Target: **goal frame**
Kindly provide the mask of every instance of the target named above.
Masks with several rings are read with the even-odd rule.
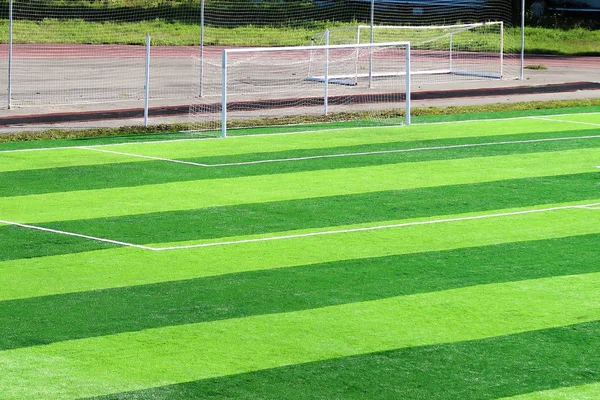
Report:
[[[355,30],[355,43],[360,45],[361,39],[361,31],[366,31],[370,34],[369,43],[377,43],[374,39],[374,33],[378,30],[400,30],[415,31],[436,30],[445,29],[451,31],[446,35],[449,39],[449,48],[445,50],[448,53],[447,64],[446,68],[441,68],[434,70],[420,71],[413,68],[412,75],[427,75],[444,74],[479,77],[477,78],[502,79],[504,76],[504,21],[489,21],[487,22],[481,22],[465,24],[441,25],[424,25],[420,26],[402,25],[358,25],[348,28],[342,28],[342,30],[352,31]],[[498,59],[499,63],[498,68],[498,73],[485,73],[473,71],[455,69],[453,62],[453,36],[472,28],[487,27],[489,26],[498,26],[499,41],[498,46],[499,46]],[[326,30],[323,35],[324,41],[324,45],[330,45],[331,33],[338,30]],[[386,76],[372,71],[372,63],[369,64],[369,77]],[[411,42],[414,50],[418,49],[419,43]],[[320,79],[317,77],[310,77],[310,79]]]
[[[327,115],[328,109],[328,89],[330,84],[339,84],[339,79],[333,76],[328,76],[329,50],[334,49],[343,49],[366,48],[371,49],[370,54],[372,55],[374,48],[395,47],[400,47],[405,49],[405,55],[404,64],[405,72],[401,73],[399,71],[398,75],[404,75],[405,95],[405,116],[404,125],[411,125],[411,46],[410,42],[388,42],[384,43],[374,43],[308,46],[261,47],[247,48],[231,48],[222,50],[221,92],[221,138],[227,137],[227,126],[228,116],[227,112],[228,96],[227,84],[228,80],[228,56],[231,54],[265,52],[263,53],[294,51],[309,51],[322,50],[325,52],[323,85],[324,115]]]

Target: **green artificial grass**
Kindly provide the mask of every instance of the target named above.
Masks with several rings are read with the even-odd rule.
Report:
[[[0,143],[0,150],[9,150],[85,146],[108,144],[142,143],[141,148],[158,148],[164,152],[159,155],[166,156],[165,150],[176,148],[178,153],[167,154],[172,158],[197,156],[198,146],[202,146],[202,154],[210,156],[288,150],[297,150],[305,148],[330,147],[348,145],[347,139],[352,136],[354,141],[363,136],[363,143],[376,143],[387,134],[394,134],[397,140],[417,140],[442,138],[512,134],[521,134],[529,132],[552,132],[557,130],[556,124],[551,121],[535,120],[527,117],[532,116],[543,116],[569,113],[571,108],[559,108],[534,110],[519,103],[519,107],[514,111],[498,112],[478,112],[478,107],[472,108],[466,107],[464,113],[459,112],[464,108],[434,109],[428,111],[431,115],[421,117],[415,116],[415,121],[441,123],[433,129],[430,125],[418,123],[410,126],[370,127],[361,126],[360,120],[346,123],[314,124],[250,128],[231,131],[231,140],[199,140],[196,136],[188,134],[138,134],[124,135],[122,131],[116,136],[96,137]],[[578,112],[600,112],[600,106],[587,106],[573,109]],[[586,129],[585,125],[565,124],[560,130],[575,129]],[[457,129],[456,125],[447,123],[463,120],[467,124]],[[34,168],[36,157],[31,156],[27,168]],[[268,140],[250,136],[256,134],[273,136]],[[139,150],[126,144],[125,147],[118,146],[114,150],[124,148]],[[291,132],[302,133],[301,135],[279,135]],[[0,140],[10,138],[10,135],[1,135]],[[164,142],[170,139],[180,142]],[[68,153],[73,157],[78,157],[73,153]],[[361,135],[356,134],[358,127]],[[146,142],[158,142],[153,145]],[[85,153],[80,153],[81,160]],[[246,139],[238,141],[242,136]],[[395,140],[389,136],[388,140]],[[43,161],[43,156],[38,155]]]
[[[0,240],[2,244],[2,250],[0,253],[0,262],[10,260],[14,260],[55,255],[60,254],[71,254],[89,251],[119,247],[118,245],[91,240],[83,238],[65,235],[58,235],[54,233],[8,225],[0,225]]]
[[[572,114],[560,116],[549,116],[547,119],[560,121],[565,122],[581,122],[586,123],[595,124],[596,127],[600,126],[600,114],[596,113],[586,113],[582,114]]]
[[[517,134],[584,130],[595,131],[598,127],[576,123],[562,123],[558,125],[556,121],[525,118],[475,121],[467,121],[460,124],[453,123],[430,125],[426,124],[403,127],[384,127],[362,128],[307,132],[293,135],[286,134],[278,135],[271,135],[267,138],[260,136],[251,136],[233,137],[228,140],[212,140],[196,141],[196,145],[188,141],[176,141],[165,143],[132,144],[106,147],[106,149],[150,156],[183,159],[216,156],[229,156],[252,153],[269,153],[292,150],[296,152],[308,149],[339,147],[377,143],[475,137],[499,136]]]
[[[313,171],[274,175],[159,184],[131,187],[0,198],[3,220],[26,223],[38,223],[141,214],[240,204],[245,204],[363,193],[390,190],[397,190],[495,181],[499,180],[582,173],[595,171],[600,150],[592,148],[541,153],[521,154],[488,157],[408,163],[319,171]]]
[[[599,210],[576,206],[598,202],[598,139],[574,139],[514,145],[489,146],[206,168],[82,149],[0,153],[0,220],[13,220],[160,247],[250,239],[272,240],[158,251],[120,246],[0,224],[0,399],[63,399],[110,395],[106,398],[344,398],[489,399],[514,396],[531,399],[555,396],[588,397],[597,392],[600,375],[596,340],[600,317]],[[565,115],[542,120],[522,119],[390,128],[364,128],[216,140],[126,144],[96,148],[213,164],[341,153],[512,140],[598,135],[598,115]],[[420,224],[286,239],[280,235],[358,228],[411,222]],[[90,139],[89,143],[106,143],[113,139]]]
[[[196,398],[211,399],[376,399],[393,398],[397,399],[468,400],[497,399],[517,395],[513,400],[592,399],[598,392],[600,356],[600,321],[592,322],[467,342],[417,347],[336,359],[191,382],[128,393],[123,393],[96,398],[106,400],[129,400],[142,399],[171,400]],[[551,390],[548,397],[530,392]]]
[[[512,400],[547,400],[560,398],[565,399],[570,399],[593,400],[600,397],[600,383],[598,382],[575,386],[562,387],[555,389],[544,390],[535,392],[532,392],[521,395],[511,397]]]
[[[0,396],[6,399],[41,397],[48,399],[81,397],[135,390],[168,384],[235,374],[347,356],[405,348],[482,339],[599,320],[600,310],[597,305],[600,300],[600,273],[592,273],[477,286],[299,311],[152,329],[4,351],[0,353],[0,364],[5,366],[0,377]]]
[[[38,345],[61,341],[167,326],[302,310],[347,303],[450,289],[475,285],[594,272],[600,267],[596,252],[600,234],[546,240],[468,248],[444,251],[349,260],[287,268],[243,273],[155,284],[0,302],[0,350]]]
[[[251,271],[290,267],[337,261],[455,249],[478,246],[600,233],[599,215],[597,211],[577,208],[508,216],[409,226],[398,228],[351,232],[342,234],[300,237],[290,240],[281,240],[240,243],[235,245],[162,251],[153,251],[131,248],[119,248],[53,256],[5,261],[0,263],[0,274],[3,278],[0,300],[5,300],[181,280]]]
[[[221,156],[186,158],[182,160],[211,165],[219,164],[333,155],[340,154],[378,152],[417,149],[410,151],[325,158],[216,167],[205,167],[123,156],[113,159],[111,154],[108,161],[101,152],[97,161],[109,163],[93,164],[95,153],[87,155],[88,165],[49,168],[49,164],[44,164],[45,168],[15,170],[0,172],[0,197],[107,188],[139,186],[149,184],[276,174],[410,162],[441,160],[534,152],[555,151],[582,148],[600,147],[600,138],[575,139],[592,134],[589,130],[577,130],[496,136],[414,141],[387,142],[350,146],[295,150],[266,153],[255,153]],[[523,143],[439,149],[434,147],[455,146],[513,141],[541,140],[551,138],[573,138],[568,140],[543,141],[535,143]],[[57,163],[62,163],[61,156],[68,160],[69,151],[57,153]],[[42,167],[42,161],[38,159],[38,166]],[[23,161],[30,159],[29,155]]]
[[[545,204],[562,203],[595,199],[599,197],[598,184],[600,172],[489,182],[475,184],[346,195],[210,208],[61,222],[40,225],[48,228],[139,244],[213,239],[307,229],[331,228],[355,224],[382,223],[386,221],[430,217],[524,207],[541,207]],[[0,261],[20,256],[22,243],[32,239],[35,234],[26,229],[21,229],[23,237],[12,227],[6,227],[10,232],[5,243],[8,249],[13,248],[0,256]],[[80,242],[73,239],[74,247],[67,242],[64,247],[55,245],[39,246],[35,250],[40,255],[58,254],[74,251],[85,251]],[[105,243],[89,244],[87,250],[105,247]],[[38,237],[47,237],[51,235],[45,232],[39,232]]]
[[[181,132],[191,130],[191,126],[173,125],[154,125],[148,128],[137,126],[75,130],[71,129],[63,130],[54,129],[49,131],[12,133],[0,135],[0,150],[8,150],[73,146],[171,140],[197,139],[207,137],[206,133],[191,134]],[[413,124],[515,118],[583,113],[600,113],[600,99],[583,99],[581,100],[566,100],[540,101],[464,106],[412,108]],[[259,134],[263,135],[268,134],[295,133],[308,131],[364,127],[370,127],[374,124],[357,116],[345,122],[327,122],[327,117],[320,116],[307,121],[307,117],[297,118],[264,120],[262,126],[230,129],[227,135],[232,137]]]

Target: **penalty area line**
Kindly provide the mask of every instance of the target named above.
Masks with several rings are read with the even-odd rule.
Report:
[[[71,232],[58,230],[32,225],[26,224],[10,221],[0,220],[0,224],[16,226],[23,228],[36,230],[68,236],[77,237],[90,240],[112,244],[148,250],[156,251],[156,249],[148,246],[140,245],[109,239],[103,238]]]
[[[139,158],[149,159],[153,160],[170,162],[189,165],[204,167],[210,167],[213,165],[199,163],[191,162],[180,160],[164,158],[151,156],[148,156],[131,153],[122,152],[103,149],[96,148],[92,147],[76,147],[79,149],[99,152],[127,156]]]
[[[160,251],[188,249],[217,246],[223,246],[250,243],[302,238],[328,235],[371,231],[423,225],[429,225],[493,218],[548,212],[570,209],[585,209],[592,210],[596,207],[600,207],[600,203],[590,203],[590,204],[562,206],[540,209],[516,211],[512,212],[488,214],[473,216],[411,222],[358,228],[324,231],[261,238],[205,243],[166,247],[154,247],[153,250]]]
[[[577,121],[558,119],[549,118],[533,116],[528,118],[539,120],[555,122],[569,123],[582,125],[586,125],[591,126],[600,127],[600,123],[594,123],[581,121]]]
[[[115,240],[48,228],[27,224],[20,223],[12,221],[0,220],[0,224],[47,232],[57,234],[81,238],[89,240],[152,251],[162,251],[233,245],[240,244],[281,240],[347,233],[362,232],[416,226],[484,219],[555,211],[569,209],[600,210],[600,203],[590,203],[586,204],[554,207],[549,208],[490,214],[423,221],[419,221],[367,227],[326,231],[312,232],[298,234],[268,237],[251,239],[246,239],[218,242],[202,243],[187,245],[164,247],[154,247],[136,244]]]

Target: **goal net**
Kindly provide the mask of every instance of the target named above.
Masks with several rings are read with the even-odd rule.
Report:
[[[128,101],[137,106],[144,98],[146,58],[146,35],[151,37],[151,61],[149,65],[150,84],[149,97],[154,100],[165,99],[180,99],[189,97],[190,70],[191,56],[199,54],[198,49],[200,29],[196,9],[166,5],[160,7],[148,0],[137,0],[129,2],[72,1],[58,2],[39,0],[13,0],[12,14],[7,13],[1,18],[10,21],[13,30],[8,29],[1,35],[3,43],[9,43],[10,64],[5,67],[10,72],[10,103],[14,106],[47,105],[61,105],[120,102]],[[170,46],[173,29],[183,30],[192,39],[187,42],[190,46]],[[1,74],[0,83],[5,89],[9,82],[1,82],[7,74]]]
[[[370,43],[335,45],[226,49],[222,51],[219,69],[214,59],[198,60],[203,82],[214,82],[220,78],[220,93],[205,90],[195,103],[190,106],[190,123],[198,130],[214,130],[224,137],[228,129],[240,127],[274,125],[298,125],[307,121],[324,122],[359,120],[375,125],[410,124],[410,44],[406,42]],[[374,70],[378,74],[368,74]]]
[[[312,42],[317,45],[339,44],[346,43],[359,43],[401,41],[407,41],[411,43],[412,55],[412,75],[425,75],[416,79],[424,83],[456,80],[488,78],[497,79],[513,76],[505,75],[504,65],[504,22],[493,22],[431,26],[400,26],[376,25],[372,26],[360,25],[338,29],[328,30],[312,37]],[[371,71],[376,75],[383,71]]]

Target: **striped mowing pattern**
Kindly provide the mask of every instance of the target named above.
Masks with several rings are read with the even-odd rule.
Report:
[[[600,290],[600,209],[600,115],[587,114],[386,128],[369,128],[232,138],[228,140],[193,140],[0,152],[0,399],[55,399],[324,398],[499,399],[592,398],[600,396]]]

